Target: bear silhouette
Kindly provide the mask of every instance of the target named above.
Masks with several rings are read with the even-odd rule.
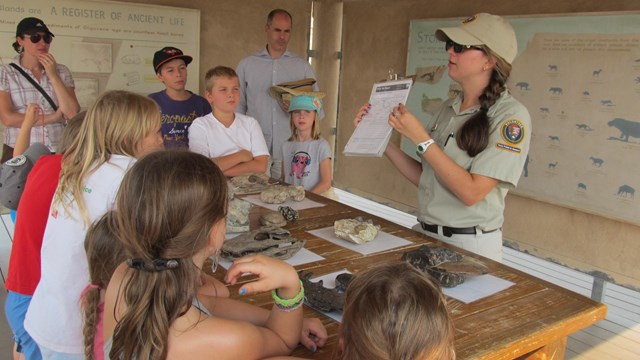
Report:
[[[619,187],[617,194],[619,196],[627,198],[627,197],[632,198],[634,198],[635,190],[635,189],[628,185],[623,185]]]
[[[640,122],[632,121],[620,118],[616,118],[608,122],[608,125],[617,128],[621,133],[619,137],[622,141],[629,142],[629,137],[636,138],[640,138]]]

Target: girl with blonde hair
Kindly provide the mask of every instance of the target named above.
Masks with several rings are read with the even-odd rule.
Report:
[[[446,306],[446,300],[438,285],[427,275],[405,262],[399,261],[375,266],[354,275],[347,288],[343,310],[342,322],[338,331],[339,343],[333,358],[337,360],[455,360],[454,337],[454,329],[450,315]],[[269,358],[269,360],[303,360],[302,358],[281,356]]]
[[[44,358],[82,359],[84,352],[80,299],[81,290],[89,283],[88,266],[83,244],[89,225],[113,207],[116,194],[124,174],[137,158],[149,152],[162,148],[162,139],[160,133],[160,110],[153,100],[127,91],[109,91],[102,94],[89,109],[79,132],[63,156],[59,185],[54,196],[45,231],[41,253],[42,259],[42,274],[26,316],[25,327],[38,345]]]
[[[325,94],[321,92],[309,92],[301,95],[294,96],[291,100],[289,105],[291,137],[283,143],[280,156],[283,160],[281,180],[294,185],[302,185],[308,191],[318,194],[322,194],[330,189],[332,180],[331,159],[331,152],[328,142],[320,136],[319,125],[319,113],[323,107],[321,99]]]
[[[259,359],[270,356],[287,354],[299,343],[302,326],[302,308],[304,292],[296,271],[290,265],[278,260],[258,255],[237,259],[228,270],[225,278],[228,283],[235,285],[246,272],[256,275],[257,281],[243,283],[238,292],[242,295],[271,290],[275,305],[265,317],[264,309],[230,299],[208,298],[212,304],[204,304],[196,294],[198,280],[206,259],[215,256],[223,245],[226,229],[227,184],[224,174],[209,158],[195,153],[179,151],[165,151],[151,154],[138,161],[125,176],[117,198],[117,209],[114,227],[130,258],[118,267],[112,277],[106,292],[104,325],[105,357],[112,359],[201,359],[214,357],[218,359]]]
[[[376,266],[356,275],[347,288],[342,322],[340,330],[340,342],[337,359],[361,360],[455,360],[454,343],[454,331],[444,296],[439,287],[426,275],[405,262],[395,262]]]

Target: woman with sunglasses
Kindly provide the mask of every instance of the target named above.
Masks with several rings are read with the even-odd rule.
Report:
[[[19,21],[16,32],[16,41],[12,46],[18,54],[14,59],[13,63],[23,70],[26,75],[40,85],[56,106],[55,109],[46,98],[14,65],[4,64],[0,66],[0,119],[5,127],[5,131],[2,162],[12,157],[13,150],[19,130],[23,121],[27,106],[31,103],[36,103],[44,112],[44,126],[33,126],[31,133],[31,142],[43,142],[54,153],[56,149],[66,120],[76,115],[80,108],[74,89],[74,84],[70,70],[65,66],[57,63],[53,55],[48,52],[54,36],[49,30],[42,20],[33,17],[29,17]]]
[[[499,16],[481,13],[464,20],[458,27],[442,28],[436,31],[436,37],[445,43],[445,48],[449,56],[448,75],[461,86],[462,92],[456,97],[444,102],[425,127],[403,104],[395,107],[389,116],[389,125],[415,144],[420,163],[407,155],[396,144],[389,144],[384,153],[398,170],[419,189],[418,225],[414,228],[432,237],[498,261],[502,259],[502,226],[506,192],[517,185],[529,148],[531,125],[530,116],[526,108],[509,94],[506,84],[517,50],[517,40],[512,26]],[[353,122],[357,124],[368,110],[368,105],[364,105]]]

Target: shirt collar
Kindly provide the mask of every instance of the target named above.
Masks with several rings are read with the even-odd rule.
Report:
[[[265,47],[257,54],[261,57],[267,58],[271,58],[271,56],[268,51],[267,49],[267,45],[263,46]],[[288,50],[284,51],[286,52],[279,58],[287,58],[292,56],[292,53]]]
[[[472,113],[478,112],[480,109],[480,105],[474,106],[462,112],[459,110],[462,104],[462,92],[460,92],[451,104],[452,108],[456,114],[456,115]],[[488,116],[492,116],[495,111],[495,105],[504,97],[508,95],[508,91],[506,88],[500,95],[492,107],[488,111]]]
[[[456,97],[451,104],[451,106],[456,115],[467,114],[478,112],[480,108],[480,104],[469,108],[461,112],[460,108],[462,104],[463,96],[462,92],[460,92]]]

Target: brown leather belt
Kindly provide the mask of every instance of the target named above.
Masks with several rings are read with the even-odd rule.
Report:
[[[447,237],[451,237],[454,234],[476,234],[476,227],[457,228],[445,226],[441,226],[442,228],[442,234]],[[439,225],[435,225],[426,223],[418,220],[423,230],[433,233],[437,234]],[[490,233],[495,231],[498,229],[488,230],[490,231],[479,230],[483,233]]]

